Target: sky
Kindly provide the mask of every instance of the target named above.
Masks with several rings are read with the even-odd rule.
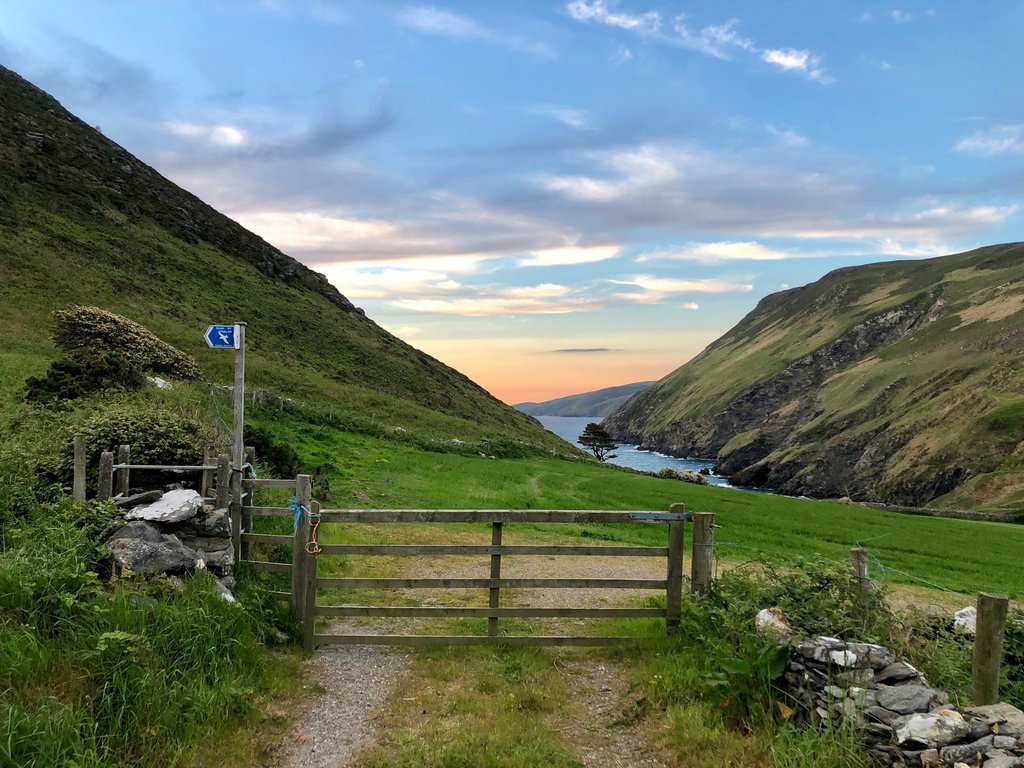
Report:
[[[468,375],[505,402],[535,401],[664,376],[699,352],[771,293],[810,282],[839,267],[892,259],[915,259],[1024,239],[1024,58],[1019,55],[1024,2],[675,2],[671,0],[439,0],[433,3],[342,0],[0,0],[0,61],[54,95],[70,110],[174,181],[327,277],[382,327]]]

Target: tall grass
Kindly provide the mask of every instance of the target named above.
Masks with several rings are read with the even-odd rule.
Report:
[[[275,632],[274,622],[283,617],[267,608],[258,589],[242,590],[240,604],[228,604],[213,591],[209,575],[201,574],[181,589],[168,581],[100,580],[104,560],[95,540],[110,518],[110,510],[100,505],[82,506],[63,501],[38,508],[11,533],[8,549],[0,555],[0,765],[32,767],[73,765],[85,768],[104,766],[182,765],[203,738],[254,715],[255,694],[273,684],[276,673],[266,663],[265,637]]]

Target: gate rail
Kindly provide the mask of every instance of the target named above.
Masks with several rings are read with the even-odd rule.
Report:
[[[490,578],[393,578],[323,577],[318,575],[318,554],[307,552],[308,525],[298,524],[294,552],[292,601],[303,630],[304,647],[310,652],[319,645],[342,644],[421,645],[471,645],[491,643],[564,646],[610,645],[636,640],[632,637],[555,635],[537,636],[497,634],[500,618],[623,618],[630,617],[665,618],[667,633],[674,633],[678,627],[682,594],[684,522],[692,518],[679,503],[668,512],[628,512],[547,510],[397,510],[323,509],[313,501],[310,510],[321,522],[374,523],[491,523],[492,537],[491,545],[321,545],[319,554],[350,555],[484,555],[490,557]],[[502,578],[500,569],[503,556],[538,555],[559,555],[664,557],[667,561],[665,579],[567,578]],[[506,523],[667,524],[668,544],[662,547],[638,546],[502,545],[503,527]],[[665,590],[666,608],[528,607],[501,607],[500,590],[513,588],[630,589]],[[419,617],[488,617],[488,635],[345,634],[316,634],[315,623],[317,616],[414,618]],[[488,589],[488,607],[317,605],[317,591],[322,588],[464,589]],[[252,507],[256,514],[281,514],[285,511]]]

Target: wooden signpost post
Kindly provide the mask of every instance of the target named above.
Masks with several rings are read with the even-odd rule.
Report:
[[[232,522],[234,528],[238,528],[240,508],[242,499],[242,487],[244,456],[244,440],[243,435],[244,423],[245,338],[246,323],[238,323],[231,325],[212,325],[207,328],[204,337],[210,348],[235,349],[235,362],[233,396],[233,430],[231,487],[232,501]],[[240,558],[241,551],[235,551],[236,562]],[[233,537],[238,540],[234,530]]]

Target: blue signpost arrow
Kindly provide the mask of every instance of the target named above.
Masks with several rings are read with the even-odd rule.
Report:
[[[210,325],[205,332],[204,337],[209,347],[214,348],[239,349],[240,334],[238,332],[238,326],[234,325]]]

